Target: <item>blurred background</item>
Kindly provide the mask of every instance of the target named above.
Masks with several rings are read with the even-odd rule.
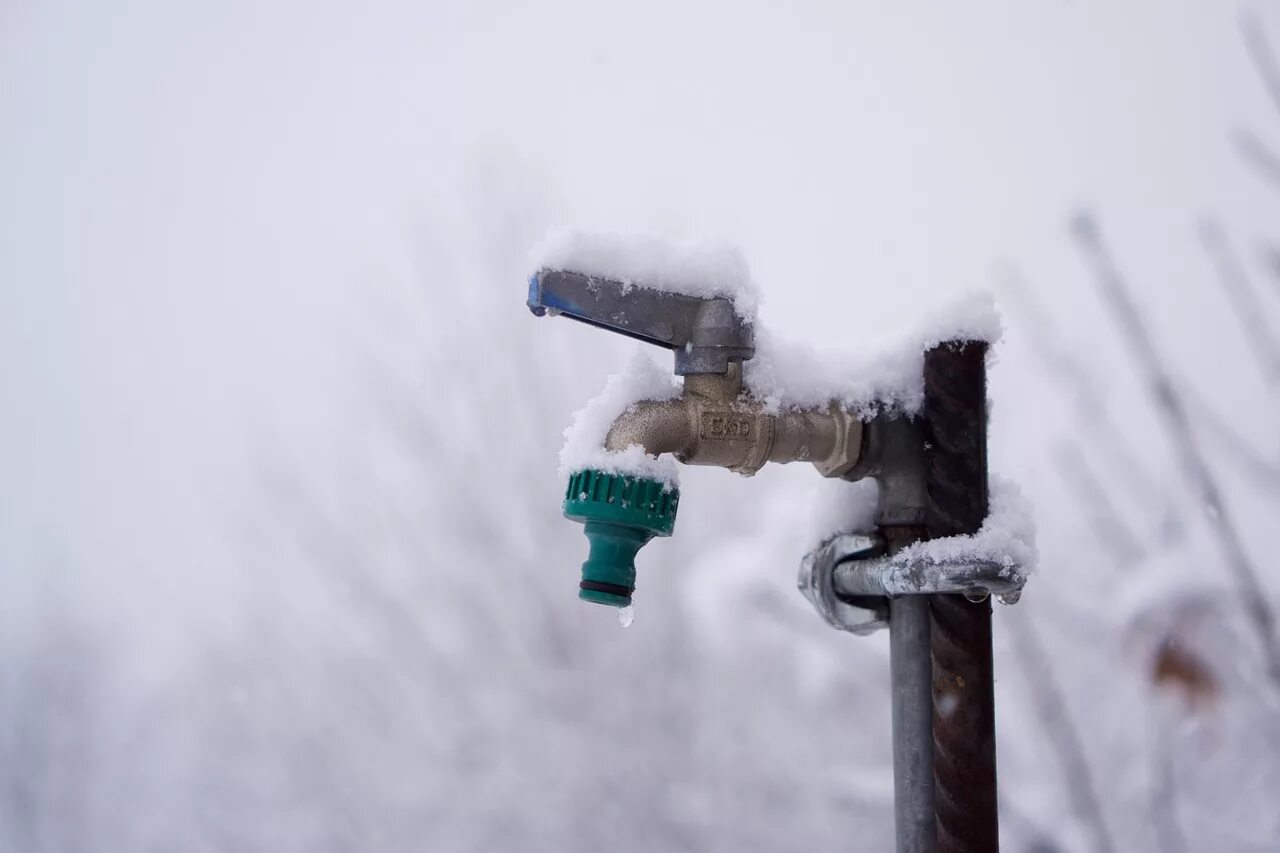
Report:
[[[792,465],[744,480],[721,470],[685,469],[678,533],[642,551],[635,625],[576,600],[582,529],[560,518],[557,455],[568,420],[641,345],[568,322],[535,321],[524,306],[527,253],[554,226],[727,241],[743,249],[764,296],[763,324],[822,350],[869,346],[964,291],[994,290],[1006,323],[990,377],[992,471],[1016,481],[1035,503],[1042,563],[1018,606],[996,608],[997,723],[1003,844],[1011,851],[1263,851],[1280,847],[1280,689],[1273,672],[1280,491],[1280,6],[1268,2],[838,3],[10,3],[0,8],[0,851],[710,851],[891,848],[893,830],[887,635],[857,639],[828,629],[795,590],[796,563],[851,488]]]

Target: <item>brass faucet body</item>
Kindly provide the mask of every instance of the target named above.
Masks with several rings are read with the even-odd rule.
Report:
[[[606,437],[605,449],[618,452],[636,444],[651,456],[671,452],[684,464],[719,466],[744,475],[752,475],[767,463],[810,462],[825,477],[841,477],[859,462],[863,432],[861,420],[835,403],[817,409],[777,412],[767,411],[764,403],[743,390],[741,361],[733,360],[724,374],[686,374],[681,397],[671,400],[637,402],[614,421]]]

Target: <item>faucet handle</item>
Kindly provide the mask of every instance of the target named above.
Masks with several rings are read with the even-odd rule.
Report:
[[[561,315],[674,351],[676,375],[728,373],[730,361],[746,361],[754,355],[754,339],[751,321],[739,315],[731,299],[722,296],[698,297],[668,291],[638,283],[629,283],[571,271],[543,268],[529,279],[528,306],[535,315]]]

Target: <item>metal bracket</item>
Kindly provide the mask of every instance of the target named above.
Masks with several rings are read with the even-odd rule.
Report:
[[[873,559],[884,552],[885,542],[880,536],[872,534],[839,534],[802,558],[797,586],[826,622],[836,628],[859,634],[869,634],[888,626],[889,613],[888,602],[883,596],[861,598],[850,600],[838,593],[835,586],[836,568],[843,561]]]
[[[905,595],[961,594],[977,602],[993,594],[1004,604],[1013,604],[1019,600],[1026,578],[1020,566],[1006,564],[993,559],[976,559],[972,557],[938,558],[909,549],[892,556],[885,556],[884,540],[876,534],[840,534],[830,539],[802,559],[798,583],[800,590],[825,620],[834,627],[859,634],[867,634],[888,626],[888,599]]]

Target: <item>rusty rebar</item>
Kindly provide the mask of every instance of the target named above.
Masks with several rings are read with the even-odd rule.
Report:
[[[935,809],[938,853],[987,853],[998,850],[998,831],[991,618],[989,598],[975,603],[959,595],[931,595]],[[952,342],[926,352],[924,370],[925,399],[922,415],[927,464],[928,522],[930,538],[976,533],[988,511],[986,428],[985,342]]]

